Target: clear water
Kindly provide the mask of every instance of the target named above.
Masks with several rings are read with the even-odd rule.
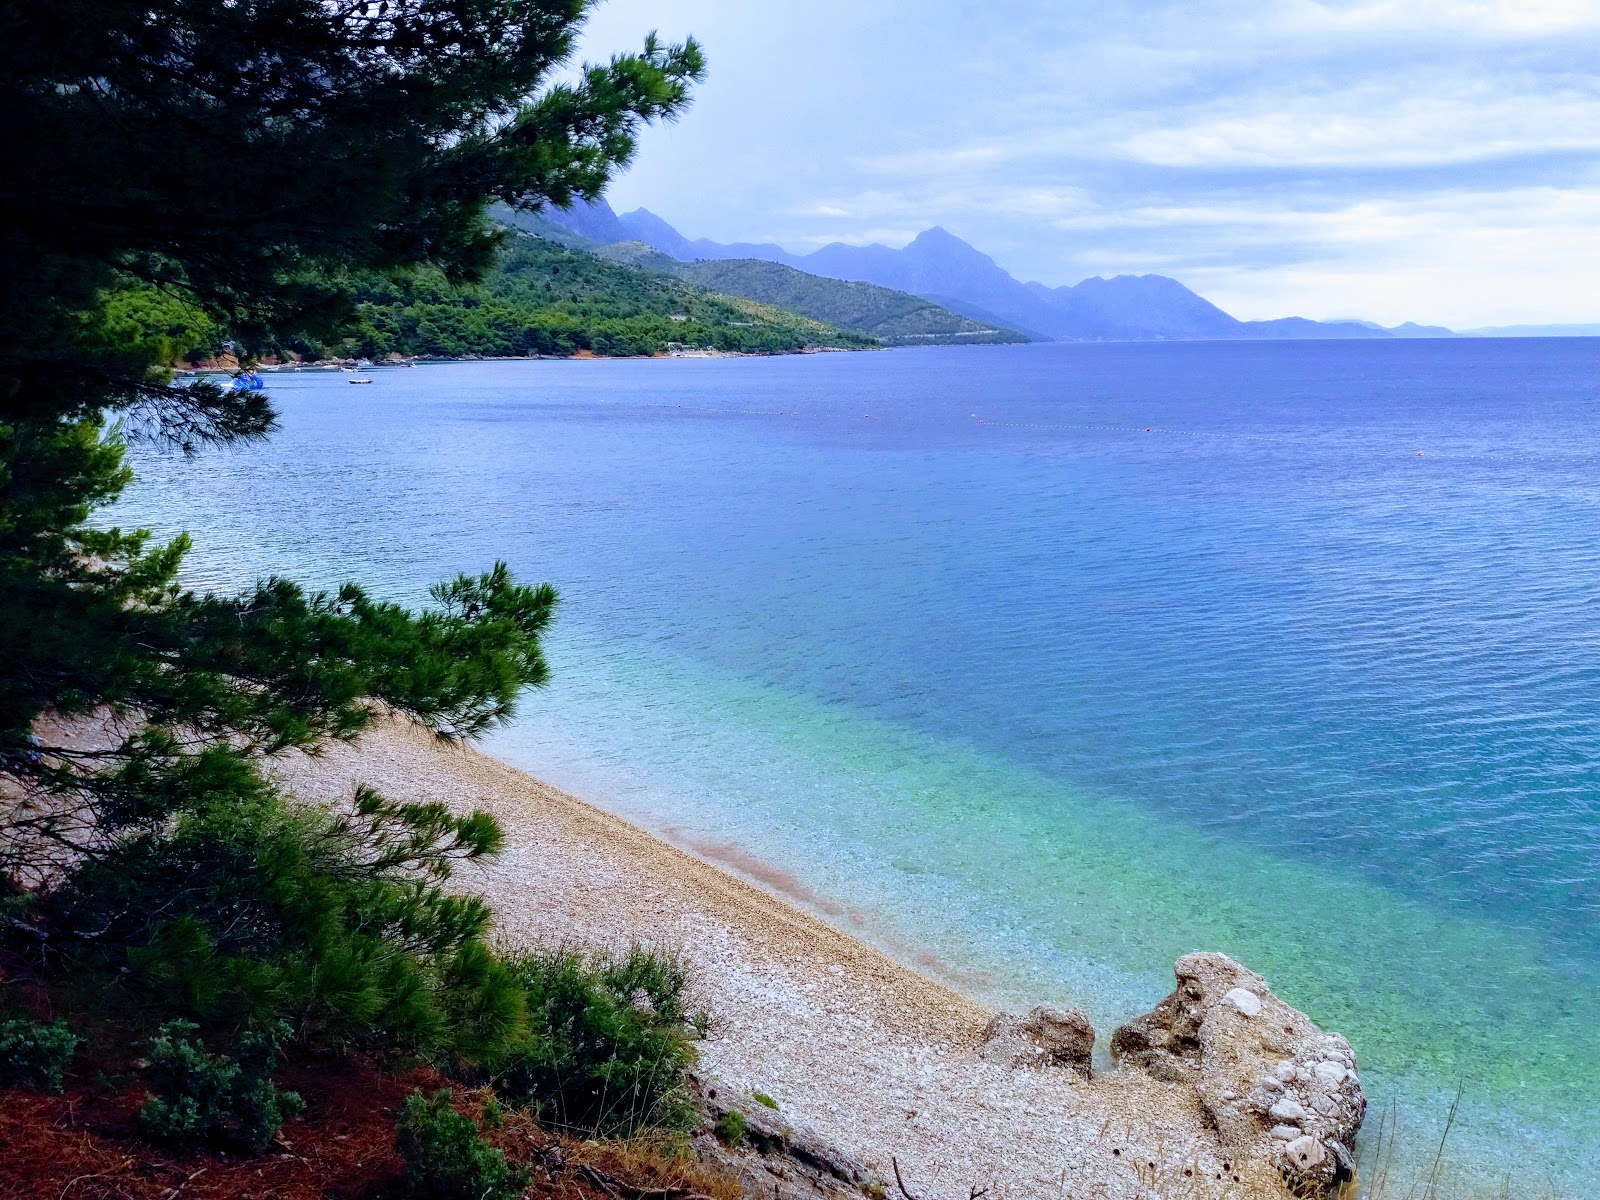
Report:
[[[1600,1185],[1600,340],[999,347],[765,359],[459,364],[377,372],[371,388],[310,372],[270,380],[284,428],[266,445],[187,460],[145,452],[118,522],[195,533],[194,580],[233,586],[276,571],[321,584],[357,577],[386,595],[420,602],[430,581],[504,557],[523,578],[556,582],[564,603],[550,651],[557,678],[490,747],[518,765],[715,854],[731,844],[788,873],[832,917],[1002,1003],[1079,1002],[1105,1031],[1170,990],[1170,961],[1192,948],[1222,949],[1264,973],[1282,996],[1353,1040],[1376,1108],[1397,1104],[1404,1152],[1422,1160],[1458,1085],[1464,1109],[1447,1154],[1457,1194],[1517,1188],[1588,1196]]]

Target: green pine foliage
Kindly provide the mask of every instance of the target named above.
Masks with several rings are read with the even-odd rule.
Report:
[[[355,332],[331,351],[374,358],[389,356],[460,357],[570,356],[584,350],[600,356],[652,356],[676,347],[746,353],[781,353],[820,348],[862,348],[878,344],[875,339],[767,305],[714,293],[692,283],[622,264],[536,237],[517,234],[494,271],[479,285],[454,286],[439,273],[424,272],[403,280],[374,281],[358,290]]]
[[[598,195],[645,123],[679,115],[704,67],[698,46],[647,38],[641,52],[582,67],[570,62],[586,0],[402,0],[345,5],[303,0],[80,0],[9,7],[0,40],[0,105],[31,142],[0,180],[0,626],[0,987],[24,982],[80,1031],[93,1029],[102,1066],[151,1037],[149,1133],[257,1146],[294,1106],[269,1080],[283,1038],[309,1050],[392,1050],[482,1072],[535,1043],[530,987],[522,963],[502,961],[487,942],[492,913],[454,874],[497,853],[503,837],[491,817],[456,806],[401,804],[361,787],[333,809],[296,802],[273,783],[273,758],[355,739],[381,719],[405,719],[447,741],[480,737],[548,676],[541,643],[557,601],[552,588],[519,584],[502,565],[440,585],[421,607],[379,602],[354,582],[323,592],[278,577],[226,596],[185,587],[180,572],[190,541],[108,526],[101,513],[129,483],[124,444],[141,437],[190,453],[270,435],[276,420],[268,395],[174,382],[168,363],[217,349],[220,330],[250,346],[323,346],[340,339],[385,287],[442,286],[460,310],[503,254],[504,235],[485,215],[490,202],[526,209]],[[6,1024],[1,1055],[11,1078],[57,1087],[74,1033]],[[527,281],[518,301],[577,312],[582,303]],[[588,1043],[586,1072],[611,1072],[602,1033]],[[649,304],[628,300],[605,310],[607,320],[642,320]],[[620,1023],[614,1058],[631,1065],[639,1054]]]
[[[404,1160],[407,1191],[422,1200],[511,1200],[522,1195],[532,1177],[526,1169],[509,1167],[502,1152],[486,1142],[475,1122],[454,1108],[452,1092],[443,1088],[430,1097],[419,1091],[409,1095],[396,1127],[396,1150]],[[498,1112],[487,1107],[484,1114],[485,1125],[498,1125]]]
[[[163,1025],[151,1042],[145,1074],[148,1096],[138,1116],[141,1133],[158,1140],[236,1150],[259,1151],[269,1143],[286,1120],[304,1110],[300,1095],[279,1089],[269,1078],[276,1066],[281,1042],[290,1030],[279,1021],[240,1034],[230,1054],[210,1054],[196,1038],[197,1025],[179,1019]]]
[[[103,323],[97,334],[105,343],[125,347],[131,362],[175,363],[181,361],[198,361],[220,349],[222,336],[217,324],[200,308],[181,297],[151,285],[130,281],[123,286],[106,291],[98,317]]]
[[[722,1113],[717,1119],[714,1125],[714,1130],[718,1137],[731,1147],[738,1148],[744,1143],[748,1123],[744,1113],[736,1109],[729,1109]]]
[[[517,1041],[527,1019],[521,993],[485,943],[492,914],[482,899],[443,888],[456,866],[495,852],[502,839],[497,825],[483,814],[454,815],[438,805],[398,805],[363,787],[341,812],[290,804],[230,749],[215,748],[171,769],[167,796],[197,796],[197,803],[164,824],[133,827],[42,901],[40,914],[56,931],[94,931],[71,962],[79,983],[94,978],[101,997],[114,997],[123,1020],[154,1020],[176,1013],[214,1027],[280,1017],[290,1019],[303,1040],[321,1047],[395,1048],[426,1056],[489,1057]]]
[[[61,1022],[43,1023],[23,1018],[0,1021],[0,1086],[18,1086],[48,1093],[58,1093],[62,1090],[64,1073],[81,1041]]]
[[[544,1120],[588,1135],[627,1136],[646,1128],[684,1129],[693,1120],[693,1108],[685,1088],[687,1071],[694,1061],[694,1041],[700,1017],[687,1007],[685,971],[680,961],[636,946],[625,954],[586,954],[571,948],[525,954],[507,963],[526,996],[529,1015],[527,1040],[494,1067],[493,1080],[498,1092],[510,1102],[532,1106]]]

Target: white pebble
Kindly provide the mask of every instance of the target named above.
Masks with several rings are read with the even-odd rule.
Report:
[[[1254,1017],[1260,1014],[1261,1008],[1261,1001],[1260,997],[1244,988],[1235,988],[1225,994],[1224,999],[1246,1017]]]

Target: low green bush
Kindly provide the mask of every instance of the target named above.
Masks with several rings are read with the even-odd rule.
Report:
[[[451,1091],[443,1088],[430,1097],[417,1090],[408,1097],[396,1126],[396,1149],[405,1161],[406,1183],[411,1195],[429,1200],[512,1200],[522,1194],[532,1177],[526,1169],[509,1167],[502,1152],[486,1143],[476,1123],[453,1107]],[[498,1123],[498,1110],[485,1109],[485,1122],[491,1125]]]
[[[736,1148],[742,1145],[746,1135],[747,1121],[743,1113],[734,1108],[722,1113],[715,1123],[714,1130],[718,1137],[731,1147]]]
[[[684,1130],[693,1125],[695,1115],[686,1076],[695,1059],[695,1031],[704,1018],[687,1010],[685,969],[679,960],[636,947],[625,954],[588,955],[571,949],[528,953],[508,960],[506,965],[526,995],[530,1030],[523,1045],[499,1062],[492,1076],[497,1092],[510,1102],[530,1106],[548,1123],[597,1136],[629,1136],[647,1129]]]
[[[64,1072],[80,1041],[61,1021],[46,1024],[26,1019],[13,1019],[0,1022],[0,1085],[26,1087],[45,1092],[58,1093],[62,1090]]]
[[[777,1110],[779,1106],[776,1100],[766,1093],[759,1091],[752,1091],[752,1098],[758,1103],[772,1110]]]
[[[286,1120],[304,1109],[299,1094],[279,1089],[269,1078],[277,1062],[280,1040],[287,1035],[288,1027],[280,1022],[238,1036],[231,1055],[212,1054],[196,1039],[197,1025],[180,1020],[163,1025],[151,1042],[146,1075],[148,1095],[138,1117],[142,1133],[155,1139],[190,1144],[205,1143],[230,1149],[259,1150],[268,1144]]]

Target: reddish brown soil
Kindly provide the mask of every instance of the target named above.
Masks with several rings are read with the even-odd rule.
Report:
[[[425,1070],[389,1075],[358,1063],[317,1070],[286,1069],[280,1082],[302,1093],[308,1103],[306,1114],[284,1127],[279,1143],[263,1154],[245,1157],[178,1153],[140,1141],[135,1120],[144,1096],[138,1087],[119,1094],[92,1084],[70,1087],[63,1096],[44,1096],[20,1090],[0,1090],[0,1197],[4,1200],[98,1200],[117,1196],[126,1200],[264,1200],[268,1197],[290,1200],[351,1199],[380,1196],[401,1178],[401,1163],[393,1149],[393,1121],[412,1088],[438,1086],[438,1078]]]
[[[137,1086],[121,1093],[80,1080],[60,1097],[0,1088],[0,1200],[334,1200],[386,1200],[401,1193],[402,1163],[394,1151],[394,1121],[411,1090],[449,1085],[426,1068],[388,1074],[358,1060],[286,1067],[279,1080],[305,1097],[307,1112],[284,1127],[278,1142],[260,1155],[184,1154],[145,1142],[137,1137],[137,1112],[144,1098]],[[738,1186],[685,1160],[663,1156],[641,1147],[582,1143],[553,1137],[530,1119],[513,1114],[493,1139],[512,1158],[534,1168],[530,1196],[578,1200],[626,1200],[648,1192],[667,1200],[693,1193],[728,1200],[738,1197]],[[479,1097],[456,1086],[463,1112],[473,1112]]]

